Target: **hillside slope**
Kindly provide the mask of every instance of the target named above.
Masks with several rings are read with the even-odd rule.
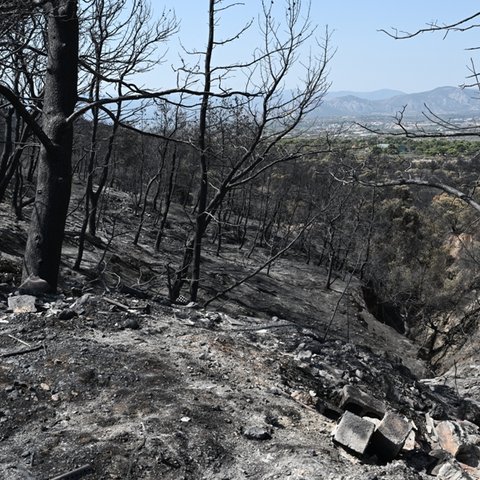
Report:
[[[81,273],[71,271],[75,250],[74,235],[68,235],[64,250],[63,282],[58,296],[42,297],[38,313],[12,313],[6,310],[8,299],[19,279],[25,223],[13,221],[6,205],[1,205],[0,244],[0,353],[3,357],[0,372],[0,477],[14,480],[52,478],[88,464],[80,475],[87,479],[338,479],[349,480],[378,478],[396,480],[425,478],[435,459],[428,454],[426,413],[436,418],[465,418],[478,423],[480,417],[474,403],[460,399],[453,388],[438,388],[436,380],[419,381],[429,375],[427,365],[416,357],[419,347],[368,313],[357,280],[336,279],[331,290],[325,290],[324,270],[290,256],[273,265],[269,275],[261,273],[208,310],[168,304],[165,298],[164,264],[178,250],[173,231],[164,251],[156,255],[146,244],[133,249],[129,233],[113,240],[104,270],[95,279],[90,268]],[[333,417],[345,385],[357,386],[415,422],[417,430],[417,447],[385,465],[372,454],[358,458],[332,442],[331,433],[336,423]],[[205,263],[209,266],[202,293],[205,298],[249,271],[263,256],[259,251],[248,260],[232,245],[220,257],[206,249]],[[93,266],[105,251],[91,245],[87,259]],[[148,271],[151,280],[140,295],[138,279]],[[136,286],[135,295],[121,293],[121,285]],[[78,220],[73,215],[68,229],[74,232]],[[134,219],[125,217],[123,227]]]

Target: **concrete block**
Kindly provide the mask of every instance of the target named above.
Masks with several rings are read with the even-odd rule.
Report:
[[[362,418],[346,410],[334,432],[334,440],[341,445],[361,455],[365,453],[375,429],[375,425],[369,421]]]
[[[340,408],[347,410],[360,416],[370,416],[376,418],[382,419],[386,411],[385,404],[381,401],[364,392],[358,388],[347,384],[342,391],[342,396],[340,404]]]
[[[37,312],[36,297],[29,295],[18,295],[16,296],[8,297],[8,307],[12,312],[17,314],[22,313],[33,313]]]
[[[412,425],[410,421],[402,416],[392,412],[387,412],[378,427],[373,436],[371,444],[374,452],[378,457],[387,460],[393,460],[400,452],[408,436],[412,429]]]

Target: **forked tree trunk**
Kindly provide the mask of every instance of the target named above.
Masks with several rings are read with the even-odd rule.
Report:
[[[24,279],[32,274],[47,281],[52,291],[56,291],[64,231],[71,190],[71,165],[73,134],[73,126],[65,120],[73,113],[77,98],[78,56],[78,33],[77,0],[52,0],[44,3],[44,9],[47,20],[47,38],[48,62],[45,77],[45,86],[43,106],[43,129],[53,145],[47,148],[42,144],[39,162],[36,195],[25,253],[23,275]]]

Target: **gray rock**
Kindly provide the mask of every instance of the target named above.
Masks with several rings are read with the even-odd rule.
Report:
[[[468,440],[466,434],[457,422],[449,421],[440,421],[435,427],[435,431],[441,448],[455,457],[463,450],[467,447]]]
[[[480,438],[477,426],[468,422],[441,421],[437,424],[435,428],[439,443],[441,448],[456,458],[460,462],[469,466],[476,467],[480,465],[480,451],[478,447],[480,443]]]
[[[359,454],[364,454],[368,446],[375,429],[375,425],[369,421],[362,418],[346,410],[334,432],[334,440],[341,445]]]
[[[324,348],[322,343],[319,341],[311,339],[308,339],[305,343],[305,349],[311,351],[313,355],[314,354],[318,355],[322,354]]]
[[[429,458],[433,459],[435,464],[439,465],[443,463],[452,459],[452,457],[449,453],[445,451],[440,448],[433,448],[428,454]]]
[[[13,296],[8,298],[8,308],[16,314],[23,313],[34,313],[38,311],[36,301],[36,297],[31,295],[19,295],[17,296]]]
[[[273,386],[274,387],[269,387],[266,392],[272,395],[280,396],[284,394],[284,391],[277,387]]]
[[[261,440],[259,441],[267,440],[271,438],[271,434],[268,428],[256,426],[249,426],[251,427],[246,427],[243,432],[243,435],[247,438],[253,440]]]
[[[471,476],[464,470],[461,467],[457,462],[453,461],[449,461],[435,467],[433,471],[432,470],[432,475],[436,475],[439,480],[473,480],[475,479]]]
[[[78,314],[75,310],[71,309],[64,309],[59,313],[58,318],[61,320],[69,320],[77,316],[78,316]]]
[[[298,361],[306,363],[310,363],[310,362],[312,358],[312,352],[309,350],[302,350],[297,353],[296,357]]]
[[[311,407],[316,407],[317,400],[316,395],[312,396],[310,392],[308,392],[300,390],[296,390],[291,393],[291,397],[296,401],[304,405],[313,406]]]
[[[75,311],[79,314],[81,314],[85,312],[85,307],[93,303],[95,299],[94,295],[90,293],[86,293],[76,300],[70,307],[70,309]]]
[[[340,408],[347,410],[360,416],[370,416],[376,418],[382,419],[386,411],[385,403],[373,397],[356,387],[347,384],[342,391],[342,396],[340,404]]]
[[[415,430],[412,429],[406,439],[402,448],[403,451],[410,452],[414,451],[416,447],[417,442],[416,441],[416,437]]]
[[[436,434],[435,427],[435,423],[429,413],[425,413],[425,419],[426,431],[432,442],[438,443],[438,438]]]
[[[124,322],[123,327],[129,329],[136,330],[140,329],[140,325],[137,319],[135,318],[129,318]]]
[[[221,315],[217,312],[208,312],[204,315],[212,321],[218,324],[221,323],[222,323],[223,320]]]

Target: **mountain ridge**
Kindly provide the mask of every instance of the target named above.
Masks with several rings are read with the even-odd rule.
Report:
[[[438,115],[475,115],[480,114],[480,98],[475,90],[449,86],[442,86],[431,90],[413,93],[403,93],[398,91],[385,89],[372,92],[333,92],[327,96],[323,104],[316,113],[320,117],[349,117],[380,116],[393,116],[405,107],[405,116],[418,117],[428,110]]]
[[[371,91],[356,91],[344,90],[328,92],[327,97],[328,99],[339,98],[349,96],[354,96],[362,99],[369,100],[382,100],[386,99],[391,98],[398,95],[404,95],[407,93],[399,90],[390,89],[386,88],[384,89],[379,89]]]

